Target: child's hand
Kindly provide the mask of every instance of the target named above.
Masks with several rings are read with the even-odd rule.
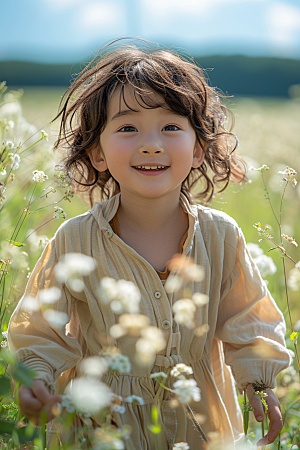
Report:
[[[57,395],[54,396],[50,394],[42,380],[34,380],[30,387],[23,385],[20,387],[18,392],[20,408],[22,412],[26,417],[30,419],[37,425],[39,418],[42,411],[46,411],[47,415],[46,421],[48,422],[54,418],[55,416],[52,411],[53,406],[58,402],[62,402],[61,396]]]
[[[276,438],[279,434],[283,426],[280,404],[276,396],[270,388],[263,390],[269,395],[264,398],[268,406],[267,414],[270,422],[269,425],[269,430],[266,436],[261,439],[257,442],[257,446],[264,446],[268,444],[273,443]],[[249,400],[249,404],[254,408],[254,413],[255,419],[259,422],[263,422],[265,413],[263,405],[261,399],[258,394],[254,394],[255,391],[250,383],[247,387],[247,395]]]

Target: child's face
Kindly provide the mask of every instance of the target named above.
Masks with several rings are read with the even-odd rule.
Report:
[[[124,95],[127,104],[137,112],[131,111],[126,105],[122,97],[120,102],[119,88],[114,93],[109,102],[107,124],[100,137],[100,147],[91,152],[90,157],[93,166],[101,172],[108,168],[112,176],[118,181],[122,193],[126,192],[133,195],[150,198],[158,198],[170,194],[179,195],[182,183],[189,173],[192,167],[199,167],[203,161],[204,154],[200,145],[196,138],[196,134],[187,117],[178,115],[174,112],[163,108],[148,109],[141,107],[135,98],[133,88],[126,84]],[[153,93],[152,99],[161,100],[157,94]]]

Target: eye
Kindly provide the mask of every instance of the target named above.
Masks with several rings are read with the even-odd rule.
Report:
[[[123,126],[120,130],[119,128],[119,132],[129,132],[136,131],[135,127],[131,126]]]
[[[164,130],[169,131],[177,131],[181,129],[178,126],[170,124],[170,125],[165,126],[164,129]]]

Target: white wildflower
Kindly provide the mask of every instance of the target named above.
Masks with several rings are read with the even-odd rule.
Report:
[[[36,182],[43,182],[48,179],[48,176],[42,171],[35,170],[35,171],[31,172],[33,173],[33,177],[32,180]]]
[[[129,359],[126,355],[118,354],[120,353],[101,352],[101,356],[105,358],[107,362],[109,367],[114,371],[116,371],[122,374],[123,373],[129,373],[131,369],[131,364]]]
[[[77,411],[83,414],[87,414],[92,415],[97,413],[110,404],[111,397],[110,395],[110,391],[107,385],[99,381],[97,381],[93,378],[78,378],[73,380],[69,384],[66,389],[66,393],[71,396],[72,402],[76,410]]]
[[[76,292],[82,292],[84,288],[83,276],[87,276],[96,268],[96,264],[95,259],[91,257],[80,253],[70,253],[63,255],[60,261],[55,267],[55,271],[57,280],[61,282],[66,284],[70,289]]]
[[[51,305],[59,300],[61,293],[60,289],[54,286],[51,288],[39,290],[39,297],[41,304],[47,305]]]
[[[99,291],[100,300],[106,304],[110,302],[110,306],[113,312],[117,314],[127,313],[134,314],[139,313],[139,304],[141,300],[141,295],[139,290],[134,283],[122,279],[117,281],[106,277],[101,280],[98,293]]]
[[[141,331],[141,337],[136,343],[136,357],[137,361],[141,364],[148,364],[154,360],[156,353],[164,349],[166,344],[162,331],[154,326],[151,326],[146,328]]]
[[[19,155],[18,154],[14,154],[13,157],[11,169],[12,167],[12,170],[15,170],[19,168],[19,164],[21,159]]]
[[[189,366],[188,366],[183,363],[180,363],[173,367],[173,368],[171,371],[171,376],[181,378],[185,378],[185,375],[189,375],[193,373],[193,369]]]
[[[246,246],[252,257],[252,258],[256,258],[260,256],[264,253],[262,249],[258,246],[260,245],[250,242],[246,244]]]
[[[129,396],[124,400],[127,402],[139,405],[144,405],[144,401],[143,398],[140,397],[135,395],[131,395],[133,396]]]
[[[72,397],[69,395],[62,395],[62,399],[61,406],[65,408],[69,413],[74,413],[75,411],[75,407],[72,401]]]
[[[4,175],[3,176],[7,174],[6,170],[6,166],[5,168],[4,166],[2,171],[0,171],[0,175]]]
[[[3,331],[2,334],[3,338],[7,340],[8,336],[8,331]]]
[[[117,413],[124,414],[125,410],[125,408],[122,404],[122,397],[117,395],[117,394],[112,393],[110,394],[111,400],[110,407],[112,411],[119,412]]]
[[[263,172],[269,170],[270,168],[265,164],[264,163],[261,167],[257,168],[256,168],[252,166],[249,167],[249,170],[252,171],[252,170],[259,171]]]
[[[288,167],[283,171],[278,171],[279,174],[282,174],[289,177],[292,176],[294,176],[298,173],[292,168]]]
[[[166,373],[162,372],[157,372],[150,374],[150,378],[155,379],[162,377],[162,378],[166,378],[168,377]]]
[[[296,178],[292,179],[293,187],[296,187],[298,183],[296,179],[294,179]]]
[[[183,403],[189,403],[192,399],[195,401],[200,401],[200,390],[197,386],[196,380],[192,379],[179,379],[179,380],[175,382],[173,386],[174,390],[174,391],[177,395],[180,402]]]
[[[181,443],[175,443],[172,450],[189,450],[190,448],[188,444],[184,442],[179,442]]]
[[[23,311],[30,312],[38,311],[40,308],[40,304],[37,298],[31,296],[27,296],[22,299],[21,308]]]
[[[12,129],[13,129],[15,124],[14,123],[12,120],[9,120],[8,123],[9,128]]]
[[[296,263],[295,268],[300,269],[300,260]]]
[[[107,360],[103,357],[96,356],[92,356],[83,359],[80,365],[80,372],[90,377],[96,378],[106,373],[109,367]]]
[[[60,311],[58,311],[51,309],[46,309],[43,313],[43,315],[45,319],[54,330],[59,330],[65,326],[70,320],[68,314]]]
[[[185,299],[187,298],[179,300],[175,302],[172,308],[175,314],[175,319],[178,323],[187,327],[188,328],[193,328],[194,324],[193,322],[194,314],[196,307],[194,303],[191,299]]]
[[[62,218],[66,219],[67,215],[64,211],[63,208],[56,206],[54,206],[54,211],[55,209],[53,217],[55,219],[59,219],[60,217],[64,217]]]
[[[277,270],[277,268],[272,259],[272,258],[265,255],[262,255],[254,259],[254,263],[255,262],[261,274],[262,278],[264,278],[269,275],[273,275]]]
[[[208,324],[204,324],[200,326],[195,329],[195,334],[197,337],[201,337],[205,336],[208,332],[210,328]]]
[[[209,302],[209,298],[208,295],[196,292],[192,295],[192,299],[196,306],[201,307],[205,305]]]
[[[43,130],[41,130],[42,138],[40,139],[48,141],[48,134]]]
[[[165,289],[167,293],[172,294],[177,291],[182,287],[183,283],[183,279],[180,277],[179,276],[170,274],[167,279],[165,285]]]
[[[290,290],[295,291],[299,290],[300,288],[300,271],[298,267],[296,269],[296,267],[292,269],[291,269],[288,276],[288,280],[287,283]]]

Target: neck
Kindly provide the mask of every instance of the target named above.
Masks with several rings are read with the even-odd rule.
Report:
[[[121,191],[121,197],[120,206],[118,212],[118,218],[119,222],[125,224],[133,229],[146,231],[150,233],[159,231],[170,228],[170,224],[176,224],[186,215],[179,203],[180,189],[177,194],[167,195],[161,198],[142,198],[134,196],[127,192]]]

